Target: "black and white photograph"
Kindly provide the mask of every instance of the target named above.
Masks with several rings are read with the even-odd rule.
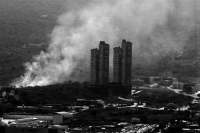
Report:
[[[0,133],[200,133],[200,0],[0,0]]]

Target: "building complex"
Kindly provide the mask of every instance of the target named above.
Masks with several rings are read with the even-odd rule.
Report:
[[[113,68],[113,80],[115,83],[126,84],[131,84],[131,78],[132,58],[132,43],[125,40],[122,40],[122,46],[120,47],[115,47],[114,49]],[[105,41],[100,41],[99,48],[100,49],[94,48],[96,49],[91,49],[91,82],[92,84],[103,85],[107,85],[109,82],[109,45],[104,42]]]
[[[131,76],[132,60],[132,43],[130,42],[125,41],[127,40],[122,40],[122,45],[121,49],[120,47],[115,47],[114,49],[113,66],[113,78],[114,82],[118,83],[127,84],[131,84]]]
[[[95,48],[97,49],[91,49],[91,72],[90,70],[91,74],[91,82],[92,84],[107,85],[109,81],[109,44],[107,44],[103,41],[100,41],[99,48],[100,49]]]

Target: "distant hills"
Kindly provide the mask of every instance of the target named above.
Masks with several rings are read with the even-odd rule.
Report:
[[[18,77],[24,73],[24,68],[23,63],[31,60],[33,56],[39,54],[41,50],[45,51],[47,47],[50,40],[49,35],[56,24],[57,18],[65,9],[64,8],[65,0],[0,0],[0,85],[8,85],[13,79]],[[146,65],[142,64],[142,65],[133,63],[133,77],[149,75],[164,75],[169,72],[172,75],[183,79],[186,77],[191,77],[193,78],[200,77],[200,43],[199,39],[200,33],[198,28],[191,33],[186,45],[181,53],[177,53],[169,54],[163,57],[155,63]]]
[[[34,43],[39,43],[46,42],[48,38],[47,36],[51,31],[54,26],[55,26],[58,15],[62,12],[62,4],[65,0],[55,0],[57,1],[51,0],[19,0],[15,1],[11,0],[1,0],[0,3],[0,10],[1,8],[0,17],[1,17],[0,22],[0,45],[6,47],[12,47],[15,45]]]
[[[200,30],[196,29],[195,30],[191,32],[190,36],[189,36],[185,46],[184,46],[182,51],[180,52],[174,53],[169,53],[164,56],[161,58],[156,62],[155,63],[146,65],[142,64],[136,64],[133,68],[133,78],[135,75],[135,77],[143,75],[161,76],[174,76],[183,81],[187,81],[191,80],[193,81],[198,78],[200,77]]]
[[[24,63],[31,60],[33,55],[38,54],[41,50],[45,50],[49,41],[49,35],[56,24],[57,18],[63,11],[63,5],[65,2],[65,0],[15,0],[0,0],[0,85],[8,85],[14,78],[18,77],[24,73],[24,69],[23,64]],[[42,44],[44,45],[30,45],[33,44]]]

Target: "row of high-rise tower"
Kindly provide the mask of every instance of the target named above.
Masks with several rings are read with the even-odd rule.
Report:
[[[131,82],[131,78],[132,58],[132,43],[125,40],[122,40],[122,46],[113,48],[114,49],[113,58],[113,82],[123,84],[130,84]],[[107,85],[109,82],[109,44],[107,44],[103,41],[100,41],[99,48],[100,49],[94,48],[96,49],[91,49],[91,82],[92,84],[103,85]]]

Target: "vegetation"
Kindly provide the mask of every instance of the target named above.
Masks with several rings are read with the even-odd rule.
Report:
[[[17,94],[19,98],[19,103],[26,105],[35,105],[56,104],[66,104],[71,103],[71,104],[77,99],[85,99],[92,100],[101,99],[107,102],[108,103],[128,103],[124,101],[117,98],[117,97],[121,97],[133,99],[136,103],[138,101],[147,103],[147,105],[155,106],[160,107],[167,106],[168,103],[172,103],[176,105],[181,106],[186,105],[192,101],[191,97],[179,94],[176,94],[175,92],[168,90],[164,88],[154,88],[143,90],[139,93],[135,95],[130,95],[131,91],[131,86],[122,86],[117,85],[101,86],[85,85],[78,83],[65,83],[67,84],[53,85],[46,86],[40,87],[41,86],[22,88],[17,89]],[[2,91],[5,89],[7,88],[3,88]],[[132,104],[134,103],[129,103]]]
[[[122,97],[131,98],[135,100],[135,102],[146,102],[147,106],[154,107],[167,107],[166,110],[151,110],[147,108],[133,108],[135,109],[127,108],[121,108],[111,107],[103,108],[99,106],[101,108],[91,108],[83,112],[77,114],[74,119],[78,119],[80,121],[90,122],[91,121],[104,121],[111,122],[109,121],[124,122],[130,122],[132,118],[138,118],[144,122],[147,122],[147,118],[158,121],[165,124],[166,120],[170,121],[172,117],[177,117],[186,118],[187,113],[185,114],[180,114],[173,116],[175,112],[171,109],[185,105],[192,101],[193,98],[182,95],[177,94],[172,91],[162,88],[148,89],[144,90],[136,95],[130,95],[131,86],[121,86],[117,85],[103,86],[94,86],[77,83],[70,82],[65,84],[45,86],[43,87],[35,86],[37,87],[30,87],[17,89],[14,96],[10,95],[4,96],[4,102],[0,106],[0,115],[3,115],[3,113],[16,111],[17,112],[21,112],[38,113],[42,114],[55,112],[58,111],[67,111],[68,109],[63,107],[66,106],[75,105],[76,99],[85,99],[92,100],[101,99],[108,103],[121,103],[129,105],[133,105],[133,102],[126,102],[117,98],[118,96]],[[53,108],[51,109],[40,106],[41,105],[47,105],[50,104],[61,104],[65,106],[57,106],[60,108]],[[31,106],[36,106],[32,109],[18,109],[14,108],[18,105]],[[5,91],[9,93],[12,88],[2,88],[1,93]],[[112,88],[112,95],[110,95],[110,91]],[[15,100],[17,96],[19,100]]]
[[[136,100],[144,102],[147,102],[147,104],[158,107],[165,107],[170,103],[177,104],[175,105],[182,106],[187,105],[191,102],[193,98],[189,97],[191,96],[187,96],[180,94],[178,94],[172,91],[165,88],[152,88],[144,90],[135,96],[136,95],[129,95],[128,98],[134,98]]]
[[[5,86],[9,85],[12,80],[20,76],[24,73],[24,68],[23,64],[26,62],[31,60],[33,56],[39,54],[41,50],[45,51],[48,43],[49,43],[49,35],[56,24],[57,18],[64,10],[63,6],[64,0],[17,0],[0,0],[0,7],[1,11],[0,14],[1,18],[0,25],[0,86]],[[31,45],[35,43],[37,45]]]
[[[56,23],[57,17],[63,10],[62,8],[63,0],[56,0],[58,1],[50,0],[19,0],[15,1],[11,0],[1,0],[0,3],[1,12],[0,13],[1,18],[0,25],[0,37],[1,35],[0,45],[7,48],[18,48],[21,46],[19,45],[34,43],[42,43],[47,41],[47,35],[49,34]]]
[[[24,74],[24,63],[31,60],[33,56],[39,54],[41,50],[45,51],[50,40],[49,36],[53,28],[56,24],[57,18],[64,10],[65,0],[19,0],[15,1],[11,0],[0,0],[0,7],[1,11],[0,14],[1,18],[0,25],[0,86],[5,86],[9,85],[12,80]],[[145,65],[134,64],[132,73],[133,77],[149,75],[152,76],[165,75],[169,73],[174,76],[182,80],[186,77],[191,77],[195,78],[200,76],[200,71],[197,70],[200,66],[199,59],[199,41],[198,37],[200,32],[196,31],[196,30],[191,32],[191,34],[188,38],[187,43],[183,50],[183,53],[172,53],[164,54],[157,61],[152,64]],[[30,45],[35,44],[37,45]]]

